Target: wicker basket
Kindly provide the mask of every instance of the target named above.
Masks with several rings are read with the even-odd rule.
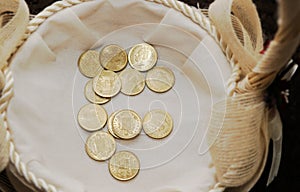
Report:
[[[225,90],[216,90],[213,94],[217,99],[212,102],[212,106],[207,106],[208,120],[208,130],[206,135],[210,153],[217,178],[213,186],[204,188],[211,192],[223,191],[227,189],[238,191],[249,191],[260,177],[264,168],[268,152],[270,138],[280,143],[281,122],[276,108],[267,106],[264,100],[264,96],[268,87],[287,62],[298,45],[300,40],[299,25],[295,25],[300,17],[300,2],[295,2],[291,0],[280,1],[279,19],[279,29],[264,56],[260,54],[263,41],[259,18],[255,8],[250,0],[217,0],[210,6],[209,10],[200,10],[175,0],[131,0],[123,3],[140,10],[141,14],[152,14],[152,17],[158,17],[163,12],[170,12],[170,18],[174,17],[174,23],[159,26],[158,30],[165,30],[173,36],[179,36],[187,32],[177,29],[176,21],[182,25],[182,29],[187,30],[190,36],[197,36],[198,31],[188,31],[192,25],[197,25],[201,33],[209,35],[214,40],[208,50],[216,50],[213,54],[220,55],[216,60],[218,67],[224,59],[228,65],[221,69],[221,74],[225,75],[227,86]],[[94,12],[98,9],[93,7],[93,1],[77,0],[64,0],[53,4],[39,14],[28,23],[28,11],[23,0],[17,1],[3,0],[0,4],[0,11],[15,13],[9,22],[3,21],[0,36],[0,51],[1,63],[0,84],[2,92],[0,103],[1,120],[0,135],[0,171],[6,167],[10,157],[10,164],[7,169],[13,183],[18,191],[38,191],[57,192],[65,189],[62,182],[40,176],[49,174],[31,171],[29,164],[32,160],[25,156],[26,146],[21,146],[22,140],[13,125],[21,125],[10,118],[9,113],[22,117],[25,113],[24,108],[20,107],[20,113],[16,109],[17,104],[14,100],[9,107],[9,102],[13,95],[13,75],[16,80],[16,100],[21,97],[22,78],[25,82],[26,73],[21,77],[22,69],[20,54],[30,52],[39,54],[38,50],[26,50],[30,41],[40,35],[47,40],[47,32],[51,33],[49,26],[58,21],[50,20],[56,17],[64,17],[64,13],[71,9],[82,17],[89,17],[81,12],[81,6],[89,7]],[[152,36],[145,36],[144,40],[155,45],[159,45],[175,39],[165,36],[161,38],[154,31]],[[278,156],[273,159],[273,166],[270,176],[270,181],[276,174],[280,160],[280,151],[274,151]],[[172,186],[155,191],[196,191],[195,188],[176,188]],[[214,67],[207,67],[204,76],[209,76],[218,81],[219,74],[213,71]],[[185,42],[176,41],[179,51],[186,55],[184,43],[193,43],[192,39],[185,39]],[[54,158],[51,156],[44,156],[42,152],[38,150],[36,158]],[[193,68],[187,65],[190,76],[198,76]],[[114,7],[116,1],[105,1],[99,0],[99,4],[103,2]],[[73,186],[79,191],[87,191],[83,185]],[[93,42],[95,39],[87,37],[87,42],[79,42],[83,44]],[[148,22],[148,29],[155,28],[156,24]],[[152,7],[152,13],[143,7],[148,5]],[[94,44],[93,48],[101,47],[103,42]],[[108,16],[107,20],[112,26],[114,20]],[[192,49],[189,53],[191,57],[197,52]],[[231,70],[230,75],[226,78],[226,70]],[[136,20],[143,20],[143,18],[136,15]],[[56,60],[53,55],[49,54],[50,59]],[[222,96],[222,91],[226,91],[225,97]],[[57,45],[54,41],[51,49]],[[21,64],[21,68],[13,67]],[[43,106],[35,106],[36,110]],[[32,120],[39,119],[35,115]],[[193,182],[186,185],[193,185]],[[91,25],[96,23],[91,21]],[[61,117],[65,114],[61,112]],[[59,178],[64,180],[69,178]],[[194,49],[198,48],[196,44]],[[117,39],[117,35],[113,38]]]

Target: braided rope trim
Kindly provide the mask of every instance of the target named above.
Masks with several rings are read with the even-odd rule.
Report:
[[[7,164],[9,160],[8,151],[10,139],[10,134],[7,125],[6,109],[10,100],[13,95],[13,89],[12,91],[13,83],[12,74],[9,70],[8,68],[5,68],[3,72],[4,81],[2,82],[5,82],[0,100],[0,111],[2,120],[0,129],[2,129],[0,135],[1,133],[1,138],[4,139],[0,141],[0,158],[1,162],[0,163],[4,163],[1,166],[1,170],[3,170]]]
[[[228,94],[231,96],[236,88],[237,83],[240,79],[241,70],[231,50],[223,40],[221,36],[211,22],[204,12],[200,10],[183,3],[176,0],[146,0],[146,1],[158,3],[170,8],[172,8],[180,12],[189,18],[194,22],[199,25],[209,33],[215,40],[222,50],[233,69],[232,74],[228,82]],[[20,156],[16,149],[10,133],[9,128],[7,121],[7,115],[6,111],[9,101],[13,94],[13,78],[10,70],[7,67],[4,72],[6,84],[3,90],[3,94],[0,100],[0,111],[3,115],[4,119],[4,127],[7,131],[6,137],[9,142],[10,149],[9,150],[10,161],[14,164],[18,173],[26,179],[26,181],[33,185],[39,189],[48,192],[58,192],[58,189],[54,186],[47,183],[44,179],[36,177],[34,173],[28,170],[25,163],[21,161]],[[63,10],[63,9],[71,7],[87,1],[88,0],[64,0],[56,2],[41,12],[36,17],[32,19],[28,25],[27,30],[22,40],[15,50],[14,52],[15,54],[18,50],[33,32],[35,32],[42,23],[47,19],[56,13]],[[209,192],[223,192],[226,188],[219,183],[217,183]]]
[[[13,78],[10,70],[7,68],[5,72],[4,72],[6,84],[3,90],[3,94],[0,100],[1,105],[0,106],[0,111],[4,118],[4,127],[7,131],[7,140],[9,140],[9,152],[10,160],[15,167],[19,175],[24,177],[27,182],[33,185],[40,190],[48,192],[58,192],[58,189],[53,185],[48,183],[43,179],[38,177],[32,172],[28,170],[26,164],[22,162],[20,156],[15,147],[14,141],[11,139],[11,135],[8,124],[7,119],[7,115],[6,111],[9,101],[13,94]],[[85,0],[62,0],[64,1],[59,1],[55,3],[48,7],[29,22],[26,32],[22,40],[15,50],[14,53],[19,49],[32,33],[36,31],[41,24],[47,19],[56,13],[66,8],[85,2]]]
[[[220,34],[207,16],[206,17],[207,13],[205,10],[203,11],[194,7],[192,7],[182,2],[175,0],[145,0],[147,1],[154,2],[174,9],[180,12],[184,15],[191,19],[194,22],[199,25],[209,33],[211,37],[215,38],[214,39],[218,44],[226,57],[227,60],[233,69],[232,73],[227,83],[227,91],[228,95],[232,96],[233,95],[236,88],[237,88],[237,84],[241,77],[240,76],[242,72],[239,64],[233,53]]]

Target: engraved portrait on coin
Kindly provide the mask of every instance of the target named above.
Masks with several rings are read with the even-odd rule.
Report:
[[[108,159],[115,153],[116,149],[116,143],[113,137],[109,134],[105,132],[101,131],[93,133],[87,140],[86,143],[86,151],[89,156],[93,159],[99,161],[103,161]]]
[[[127,151],[123,151],[116,153],[110,160],[108,166],[109,166],[109,170],[112,176],[116,179],[122,181],[127,181],[132,179],[137,176],[138,172],[139,174],[140,164],[139,160],[136,155],[131,152]]]

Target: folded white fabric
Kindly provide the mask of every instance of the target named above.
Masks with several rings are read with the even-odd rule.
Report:
[[[212,104],[224,99],[226,94],[226,82],[231,73],[231,69],[224,55],[219,47],[207,32],[182,14],[172,9],[156,3],[137,0],[117,0],[111,1],[99,0],[84,3],[62,10],[48,19],[31,35],[12,60],[11,68],[14,75],[15,82],[14,87],[15,95],[10,104],[8,111],[8,119],[17,151],[28,170],[55,186],[60,191],[85,192],[94,192],[98,191],[113,192],[120,190],[127,192],[138,192],[142,191],[155,192],[207,192],[216,184],[215,171],[211,163],[211,159],[205,139],[209,123]],[[175,72],[176,84],[170,92],[163,94],[157,94],[146,89],[142,94],[132,98],[121,94],[104,106],[109,114],[119,109],[130,108],[136,111],[141,117],[151,109],[159,108],[167,111],[172,115],[174,122],[174,130],[170,137],[160,141],[150,139],[144,134],[131,141],[117,141],[118,145],[117,151],[128,150],[136,153],[141,162],[141,172],[134,180],[125,183],[114,180],[110,175],[107,168],[107,163],[100,163],[89,159],[84,150],[85,140],[91,134],[81,129],[77,123],[76,117],[80,107],[87,103],[83,93],[84,87],[88,80],[79,73],[77,66],[77,59],[83,51],[90,49],[99,50],[107,44],[117,44],[128,50],[131,46],[143,42],[151,44],[157,49],[159,60],[157,65],[169,67]]]

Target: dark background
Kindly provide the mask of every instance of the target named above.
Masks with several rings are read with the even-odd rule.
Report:
[[[300,98],[300,92],[299,88],[300,78],[299,69],[290,82],[279,81],[279,78],[274,82],[269,91],[272,99],[269,99],[277,103],[277,106],[280,111],[283,124],[283,150],[281,163],[278,175],[268,188],[266,185],[271,162],[271,152],[269,155],[267,165],[261,178],[251,192],[282,192],[286,191],[293,192],[300,192],[300,126],[298,129],[298,123],[300,120],[300,110],[299,106]],[[276,21],[277,17],[277,5],[275,0],[267,0],[263,1],[259,0],[254,0],[258,10],[261,19],[265,42],[272,40],[277,29]],[[30,8],[31,14],[36,14],[56,0],[26,0]],[[201,8],[207,8],[212,1],[213,0],[181,0],[189,4],[197,7],[197,2]],[[285,90],[290,89],[289,103],[287,104],[284,100],[280,92]],[[293,56],[294,63],[300,64],[300,49],[299,48]],[[5,176],[6,176],[4,172],[0,174],[0,183],[4,183],[8,186],[11,186]],[[12,188],[9,192],[15,192]]]

